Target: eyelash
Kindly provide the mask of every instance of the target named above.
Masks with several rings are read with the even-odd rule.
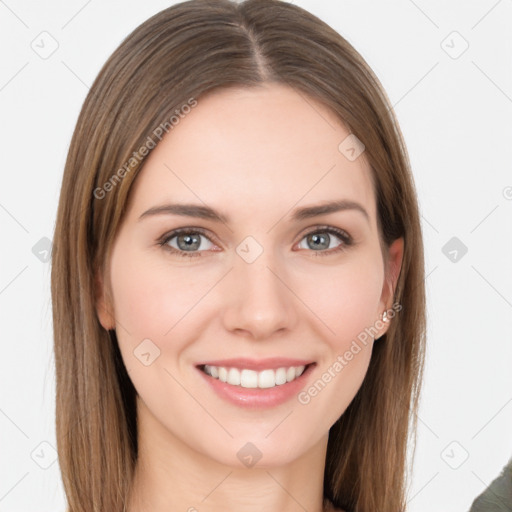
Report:
[[[333,234],[339,238],[344,242],[334,249],[318,251],[312,251],[315,257],[318,256],[329,256],[346,250],[355,244],[352,238],[346,231],[330,226],[318,226],[313,230],[304,234],[300,241],[310,235],[321,233]],[[207,235],[205,230],[201,228],[179,228],[164,235],[157,243],[166,250],[173,254],[188,258],[201,257],[203,251],[199,251],[195,252],[191,251],[181,251],[167,245],[171,239],[181,234],[200,234],[206,237],[210,242],[214,243]]]

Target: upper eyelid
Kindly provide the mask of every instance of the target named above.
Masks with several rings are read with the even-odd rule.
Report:
[[[198,228],[195,227],[191,228],[177,228],[168,232],[161,237],[159,241],[165,242],[181,234],[186,233],[198,233],[202,235],[211,241],[216,243],[215,240],[216,237],[209,234],[208,230],[202,228]]]

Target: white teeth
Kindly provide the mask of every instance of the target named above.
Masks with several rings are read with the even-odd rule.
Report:
[[[258,377],[258,388],[268,388],[275,387],[276,383],[276,372],[270,369],[259,372]]]
[[[234,368],[230,368],[228,372],[228,375],[227,382],[232,385],[240,385],[241,381],[241,377],[240,372],[238,369]]]
[[[247,388],[262,388],[260,389],[270,388],[290,382],[301,376],[305,369],[305,366],[289,367],[282,367],[276,370],[268,369],[259,372],[247,369],[240,370],[236,368],[217,367],[209,365],[205,365],[203,369],[205,373],[223,382],[226,382],[231,385]]]
[[[244,369],[241,373],[240,385],[243,387],[248,388],[257,388],[258,386],[258,374],[257,372],[252,370]]]
[[[219,377],[218,377],[220,381],[225,382],[227,382],[227,378],[228,374],[227,369],[223,367],[219,367],[218,370]]]
[[[286,375],[286,368],[279,368],[276,372],[276,376],[275,381],[276,385],[281,385],[287,382]]]

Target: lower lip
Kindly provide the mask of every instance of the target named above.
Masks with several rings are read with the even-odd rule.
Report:
[[[258,409],[262,409],[274,407],[284,403],[288,401],[299,393],[304,386],[306,380],[316,364],[312,363],[304,371],[301,376],[290,382],[270,388],[246,388],[239,386],[235,386],[221,381],[208,375],[198,368],[197,369],[203,377],[217,394],[220,397],[227,401],[240,407]]]

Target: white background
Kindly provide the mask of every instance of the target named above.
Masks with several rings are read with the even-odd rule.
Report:
[[[396,111],[407,144],[420,199],[426,254],[428,306],[428,353],[423,399],[419,415],[418,444],[409,501],[409,512],[468,510],[474,498],[497,476],[512,454],[512,235],[512,67],[512,2],[508,0],[458,1],[294,0],[296,4],[316,14],[347,38],[370,64],[383,84]],[[0,90],[2,154],[0,200],[1,249],[0,279],[1,349],[0,440],[0,511],[64,511],[64,496],[55,455],[54,402],[55,385],[50,297],[50,264],[35,257],[33,246],[44,260],[44,238],[52,239],[58,196],[67,149],[82,102],[101,66],[126,35],[147,18],[173,3],[161,1],[69,0],[48,2],[0,0]],[[441,250],[454,235],[468,247],[468,253],[454,263]],[[59,46],[49,58],[42,59],[32,47],[52,44],[46,30]]]

